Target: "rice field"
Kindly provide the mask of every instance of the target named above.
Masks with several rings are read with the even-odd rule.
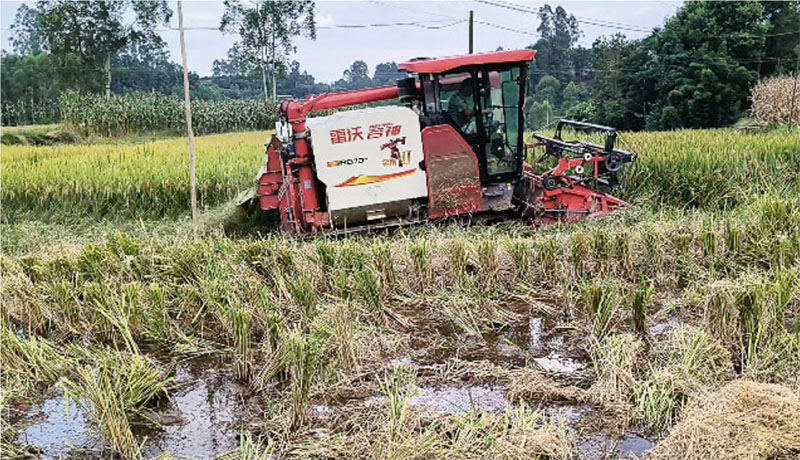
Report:
[[[3,217],[6,222],[29,220],[56,222],[65,220],[115,218],[167,218],[186,213],[189,209],[188,189],[189,173],[186,139],[174,138],[138,144],[78,144],[41,147],[35,146],[3,146]],[[247,132],[242,133],[202,136],[196,139],[198,198],[201,207],[211,207],[230,200],[253,183],[256,173],[263,162],[263,145],[267,136],[266,132]]]
[[[796,459],[800,454],[800,205],[798,140],[783,134],[745,134],[727,131],[624,134],[641,158],[620,193],[636,206],[602,220],[572,226],[535,229],[517,221],[489,226],[442,224],[346,238],[299,241],[279,236],[235,236],[208,220],[202,237],[192,238],[183,216],[165,204],[185,201],[182,140],[169,140],[140,145],[3,148],[3,230],[18,236],[3,240],[2,273],[2,458],[266,458],[669,459]],[[262,158],[263,133],[200,137],[200,177],[207,217],[249,183]],[[46,176],[60,169],[72,182],[71,192],[26,204],[25,184],[47,191]],[[57,227],[59,218],[87,238],[37,248],[35,229]],[[146,147],[157,160],[161,168],[151,168],[133,153]],[[104,203],[104,191],[114,203],[128,205],[123,213]],[[157,220],[168,230],[153,230]]]
[[[188,213],[188,149],[184,139],[167,139],[131,145],[89,144],[46,146],[4,146],[3,151],[3,217],[8,221],[33,220],[49,222],[87,218],[160,219]],[[622,147],[640,152],[640,159],[628,171],[618,195],[639,205],[718,209],[730,208],[747,200],[750,195],[770,191],[776,193],[796,193],[800,188],[800,137],[779,133],[771,134],[687,130],[672,132],[624,134]],[[263,145],[268,135],[263,131],[202,136],[197,139],[199,199],[202,207],[210,208],[230,200],[252,185],[256,173],[263,162]]]

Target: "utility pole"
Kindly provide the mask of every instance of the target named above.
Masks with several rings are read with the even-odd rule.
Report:
[[[181,52],[182,56],[185,112],[190,156],[190,189],[192,216],[194,232],[196,236],[199,229],[199,217],[197,207],[196,178],[194,136],[193,132],[189,83],[185,42],[182,9],[182,0],[177,0],[178,17],[179,23]]]
[[[105,80],[105,90],[106,98],[111,98],[111,54],[109,51],[104,62]]]
[[[271,59],[272,81],[272,97],[273,101],[277,101],[276,71],[276,58],[275,49],[276,45],[275,41],[276,41],[275,31],[273,26],[272,34],[271,53]]]
[[[474,15],[474,11],[470,9],[469,16],[469,54],[473,54],[474,50]]]
[[[796,94],[797,92],[797,83],[800,78],[800,45],[798,45],[798,52],[796,58],[796,65],[793,82],[792,98],[790,111],[789,116],[788,132],[792,132],[794,114]],[[800,27],[798,27],[799,32],[800,31]]]

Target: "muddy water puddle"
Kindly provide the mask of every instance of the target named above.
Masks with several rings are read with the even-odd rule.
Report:
[[[552,318],[521,311],[518,305],[511,309],[518,318],[508,324],[498,325],[495,329],[487,328],[479,335],[465,333],[441,318],[426,316],[424,311],[415,309],[410,312],[414,325],[410,332],[411,336],[410,343],[413,351],[412,358],[415,363],[423,365],[443,362],[453,358],[471,361],[487,361],[497,364],[506,364],[515,367],[527,366],[534,362],[544,370],[559,373],[570,373],[582,370],[586,367],[587,358],[580,345],[583,339],[578,332],[570,328],[560,326]]]
[[[477,385],[475,386],[447,386],[428,388],[419,388],[414,396],[410,399],[409,406],[426,412],[444,414],[455,414],[473,411],[490,412],[503,412],[509,404],[505,395],[504,388],[500,386],[491,386]]]
[[[582,439],[578,446],[580,457],[586,459],[594,459],[615,458],[624,459],[643,458],[647,452],[654,446],[654,441],[632,432],[628,432],[622,437],[618,439],[606,436],[602,434],[595,434]]]
[[[139,436],[145,436],[149,439],[143,450],[144,458],[156,456],[164,452],[170,452],[173,456],[197,459],[213,459],[238,447],[238,435],[241,418],[241,402],[244,389],[233,382],[230,375],[187,365],[179,367],[176,372],[176,381],[183,387],[171,396],[172,402],[166,410],[161,412],[161,428],[155,429],[148,425],[134,431]]]
[[[240,412],[243,389],[234,383],[229,375],[215,371],[206,365],[184,364],[178,366],[175,377],[180,388],[170,395],[170,400],[147,415],[159,425],[141,420],[132,421],[131,427],[138,440],[145,440],[142,454],[145,459],[168,452],[177,457],[202,460],[215,458],[238,447],[239,425],[242,417]],[[42,460],[62,458],[107,458],[104,438],[90,422],[88,416],[74,402],[70,402],[68,415],[63,394],[57,389],[54,396],[32,407],[21,423],[28,425],[19,435],[18,440],[20,444],[33,446],[40,451]]]
[[[62,391],[56,391],[54,396],[32,407],[22,423],[29,424],[19,435],[17,439],[20,444],[35,446],[40,452],[40,460],[46,460],[69,456],[80,451],[101,452],[103,444],[103,439],[96,431],[92,432],[90,422],[85,414],[74,401],[70,401],[67,414],[67,407]]]

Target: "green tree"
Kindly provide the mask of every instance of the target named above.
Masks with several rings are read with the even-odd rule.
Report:
[[[371,86],[372,82],[369,76],[369,72],[367,64],[361,60],[356,60],[343,73],[343,78],[335,84],[336,86],[349,90],[365,88]]]
[[[529,110],[527,120],[530,129],[539,129],[545,127],[555,119],[551,104],[547,100],[543,100],[532,104]]]
[[[395,62],[386,62],[377,64],[372,79],[374,84],[388,85],[395,84],[396,80],[405,77],[406,73],[399,70]]]
[[[535,89],[534,96],[534,101],[547,101],[551,107],[556,106],[560,87],[561,85],[557,78],[550,75],[544,75],[539,81]]]
[[[576,70],[573,64],[574,46],[581,35],[577,20],[573,15],[569,15],[560,5],[553,10],[550,5],[546,4],[539,9],[540,24],[536,30],[542,38],[528,48],[537,50],[536,58],[531,67],[532,73],[529,82],[529,91],[533,90],[539,81],[541,75],[553,75],[564,82],[574,78]],[[586,65],[585,55],[580,55],[581,65]]]
[[[566,112],[565,117],[569,119],[586,122],[592,122],[596,120],[597,110],[595,103],[590,100],[575,104]]]
[[[293,61],[290,66],[290,71],[287,73],[286,78],[282,79],[278,82],[278,89],[281,94],[289,94],[296,98],[303,98],[309,95],[327,92],[328,88],[326,85],[316,82],[314,77],[305,71],[301,71],[299,62]]]
[[[225,33],[237,34],[240,38],[234,45],[231,52],[244,74],[254,69],[260,69],[265,99],[271,93],[273,99],[277,98],[277,80],[280,68],[286,68],[288,55],[296,50],[291,42],[295,37],[304,35],[312,39],[316,39],[316,27],[314,11],[314,2],[310,0],[284,1],[268,1],[256,0],[255,4],[249,3],[247,7],[240,0],[225,0],[225,14],[224,12],[219,29]],[[267,90],[267,68],[272,80],[272,92]]]
[[[15,53],[22,55],[36,55],[45,51],[46,44],[42,33],[40,12],[37,9],[31,8],[24,4],[17,9],[14,21],[10,27],[11,33],[11,37],[10,42]]]
[[[660,97],[655,103],[653,112],[647,115],[648,125],[657,129],[667,127],[662,122],[667,115],[671,121],[676,117],[670,108],[668,115],[661,112],[673,106],[683,127],[720,127],[734,122],[746,108],[749,88],[756,81],[758,63],[764,55],[766,26],[762,21],[763,9],[759,2],[695,2],[685,4],[654,38],[647,41],[646,46],[653,51],[649,64],[661,71],[655,85]]]
[[[112,91],[117,94],[123,94],[131,92],[157,92],[163,94],[173,94],[177,86],[182,96],[182,67],[171,61],[169,53],[163,46],[153,46],[146,43],[138,44],[131,45],[119,53],[112,61]]]
[[[49,51],[61,61],[73,60],[76,55],[84,67],[102,67],[105,78],[105,90],[108,97],[111,92],[111,61],[119,51],[134,43],[156,46],[164,46],[164,42],[154,29],[159,25],[168,25],[172,12],[164,1],[136,1],[132,0],[79,2],[63,0],[38,1],[35,13],[26,13],[14,27],[18,33],[14,39],[32,43],[39,39]],[[21,35],[24,30],[36,30],[35,37]],[[131,24],[125,19],[126,15],[133,16],[134,20]],[[35,16],[35,21],[29,20]]]
[[[580,101],[581,97],[581,92],[579,87],[574,81],[570,81],[566,86],[563,92],[562,99],[562,114],[568,110]]]
[[[760,77],[794,71],[793,60],[800,58],[800,33],[798,33],[798,24],[800,24],[800,1],[762,1],[763,12],[762,17],[768,28],[764,61],[757,71]]]
[[[749,88],[756,79],[758,66],[764,55],[766,25],[760,2],[688,2],[662,27],[644,39],[629,41],[622,35],[596,41],[593,48],[596,59],[593,97],[597,107],[597,121],[625,129],[669,129],[679,127],[720,127],[734,122],[746,108]]]

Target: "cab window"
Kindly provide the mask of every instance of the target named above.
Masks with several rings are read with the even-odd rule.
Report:
[[[474,83],[471,74],[467,72],[443,75],[438,78],[439,92],[439,103],[441,112],[446,114],[451,124],[465,135],[475,135],[477,132],[477,126],[475,116],[476,111],[474,93]]]
[[[493,176],[514,172],[517,167],[516,152],[519,136],[520,90],[520,68],[513,68],[508,70],[483,72],[479,72],[481,106],[483,110],[483,126],[485,141],[487,174]]]

